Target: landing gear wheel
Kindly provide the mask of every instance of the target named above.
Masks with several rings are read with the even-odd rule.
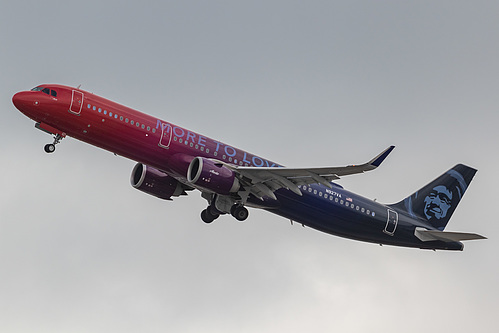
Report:
[[[220,216],[218,215],[220,214],[214,214],[211,212],[209,207],[201,212],[201,219],[206,223],[211,223]]]
[[[55,144],[46,144],[44,147],[45,152],[48,153],[53,153],[55,150]]]
[[[231,215],[239,221],[243,221],[247,219],[249,215],[249,213],[247,209],[243,206],[234,205],[231,209]]]
[[[61,134],[56,134],[54,137],[54,142],[51,144],[46,144],[44,147],[45,152],[49,153],[53,153],[55,150],[55,145],[56,145],[67,135],[64,133]]]

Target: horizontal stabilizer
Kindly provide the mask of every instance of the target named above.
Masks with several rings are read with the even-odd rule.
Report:
[[[416,228],[414,233],[417,238],[424,242],[429,241],[433,241],[438,240],[446,242],[456,242],[460,241],[482,239],[487,239],[484,236],[473,233],[454,232],[450,232],[435,230],[429,230],[422,228]]]

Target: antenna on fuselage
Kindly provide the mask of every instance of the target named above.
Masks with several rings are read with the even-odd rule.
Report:
[[[80,89],[81,85],[82,84],[78,85],[77,89]]]

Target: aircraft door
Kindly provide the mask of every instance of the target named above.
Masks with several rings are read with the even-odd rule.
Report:
[[[83,99],[84,97],[82,92],[75,90],[73,90],[72,93],[72,98],[70,107],[69,111],[72,113],[79,115],[82,109],[83,105]]]
[[[396,211],[389,209],[388,210],[388,214],[387,223],[385,227],[384,232],[389,235],[393,236],[394,233],[397,226],[398,220],[398,214]]]
[[[160,139],[158,146],[163,147],[161,148],[169,149],[169,146],[171,142],[173,132],[172,127],[170,124],[161,123],[161,131],[162,131]]]

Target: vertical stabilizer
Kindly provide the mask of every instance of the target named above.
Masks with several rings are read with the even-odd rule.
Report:
[[[444,229],[474,176],[477,170],[461,164],[459,164],[454,167],[430,183],[402,201],[390,206],[397,210],[406,212],[412,216],[418,218],[428,221],[434,227],[440,230]]]

